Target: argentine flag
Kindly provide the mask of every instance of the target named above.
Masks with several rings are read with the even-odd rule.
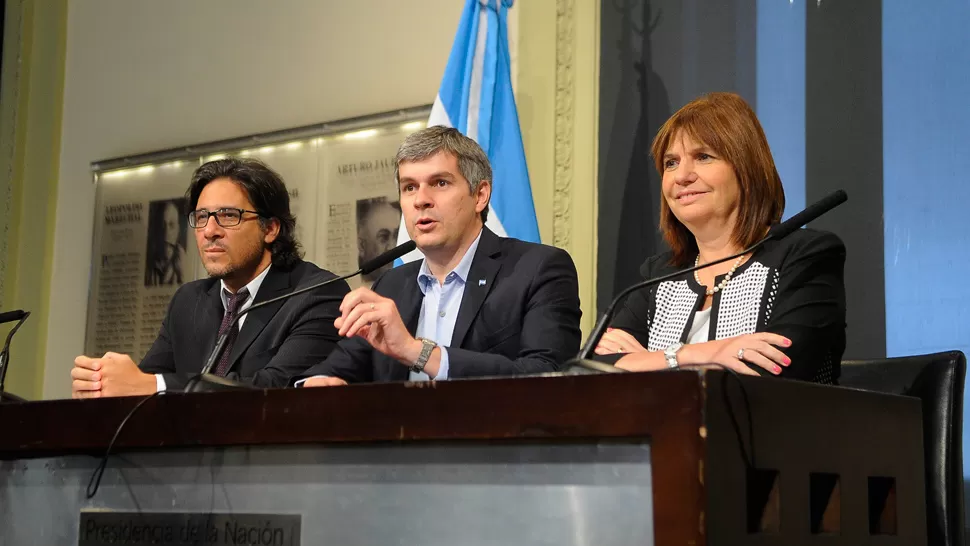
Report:
[[[455,128],[478,143],[489,158],[493,173],[493,183],[487,225],[496,234],[539,243],[539,234],[516,107],[512,90],[507,29],[507,11],[512,2],[508,0],[467,0],[443,77],[427,125],[441,125]],[[398,244],[408,241],[409,237],[402,216]],[[403,257],[402,262],[423,258],[417,250]]]

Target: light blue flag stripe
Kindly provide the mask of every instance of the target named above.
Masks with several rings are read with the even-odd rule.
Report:
[[[496,32],[496,46],[488,49],[494,55],[495,71],[494,95],[491,101],[492,107],[489,115],[487,147],[479,140],[491,160],[495,183],[490,205],[508,235],[525,241],[540,242],[539,233],[518,117],[511,81],[511,71],[508,45],[506,8],[503,3],[498,14],[492,11],[498,24],[490,25]]]
[[[506,20],[504,7],[502,7],[502,17],[493,9],[484,10],[487,18],[486,43],[483,62],[480,94],[481,100],[478,115],[478,129],[477,134],[473,136],[490,158],[491,144],[491,124],[494,114],[495,89],[498,77],[498,61],[501,56],[502,45],[500,41],[499,30]]]

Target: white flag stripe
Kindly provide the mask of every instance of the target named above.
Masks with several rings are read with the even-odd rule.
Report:
[[[478,16],[478,31],[473,58],[468,103],[467,127],[464,135],[478,142],[478,129],[479,113],[481,106],[481,95],[482,81],[487,40],[488,21],[487,10],[482,10]]]

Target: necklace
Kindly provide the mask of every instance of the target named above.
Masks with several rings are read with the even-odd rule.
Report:
[[[706,288],[706,295],[712,296],[717,292],[723,290],[731,279],[733,275],[744,259],[744,256],[741,256],[736,259],[731,268],[726,274],[722,281],[712,288]],[[704,286],[701,282],[697,271],[693,271],[694,278],[698,285]],[[695,267],[699,266],[699,253],[695,260]]]

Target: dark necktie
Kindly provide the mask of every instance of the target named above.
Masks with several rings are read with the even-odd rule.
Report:
[[[227,338],[215,372],[219,376],[225,376],[229,369],[230,361],[230,355],[235,340],[238,334],[239,329],[238,325],[233,322],[239,311],[242,305],[247,299],[249,294],[247,289],[243,288],[234,294],[225,289],[224,290],[228,303],[218,334],[220,336],[228,332]]]

